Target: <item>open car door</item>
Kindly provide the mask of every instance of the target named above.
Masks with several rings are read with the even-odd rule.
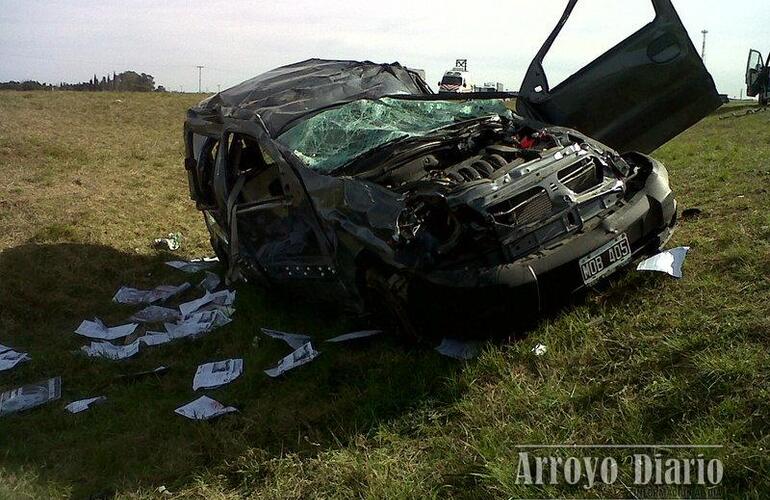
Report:
[[[578,0],[570,0],[560,21],[532,62],[524,79],[517,102],[517,111],[520,115],[555,125],[573,128],[621,152],[634,151],[650,153],[706,116],[723,104],[711,78],[670,0],[651,0],[655,11],[654,20],[551,90],[543,65],[543,60],[567,22]]]
[[[770,86],[770,81],[768,63],[762,57],[761,53],[758,50],[750,49],[746,72],[747,96],[752,97],[759,97],[760,104],[766,105],[768,97],[768,86]],[[770,59],[770,55],[767,57]]]

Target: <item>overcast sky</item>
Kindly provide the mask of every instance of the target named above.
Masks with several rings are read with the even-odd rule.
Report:
[[[427,71],[428,81],[434,86],[456,58],[467,58],[475,82],[500,81],[509,89],[517,89],[530,61],[558,19],[568,0],[442,1],[391,0],[384,2],[313,0],[208,0],[204,2],[176,0],[0,0],[0,81],[30,79],[54,83],[89,80],[91,76],[130,69],[155,75],[156,82],[172,90],[198,90],[197,65],[203,65],[203,91],[228,87],[271,68],[313,57],[397,62]],[[699,51],[704,27],[709,30],[705,61],[721,92],[737,96],[742,86],[748,49],[754,47],[770,53],[770,0],[673,0]],[[582,0],[546,65],[552,84],[650,20],[650,0]]]

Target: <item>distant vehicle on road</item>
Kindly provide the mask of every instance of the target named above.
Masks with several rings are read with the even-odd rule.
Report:
[[[454,67],[450,70],[446,71],[442,79],[439,83],[439,93],[469,93],[474,92],[475,87],[472,81],[470,74],[467,70],[467,59],[457,59]]]
[[[751,97],[758,97],[760,104],[764,106],[768,105],[768,99],[770,96],[770,69],[767,61],[763,59],[761,53],[755,49],[751,49],[749,53],[746,72],[747,95]],[[767,58],[770,60],[770,53]]]
[[[481,86],[476,88],[476,92],[504,92],[505,88],[504,84],[499,82],[486,82]]]

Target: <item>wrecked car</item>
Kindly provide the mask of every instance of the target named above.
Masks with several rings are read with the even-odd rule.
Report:
[[[400,65],[314,59],[278,68],[210,97],[188,111],[184,129],[190,194],[204,215],[214,250],[227,267],[230,279],[241,278],[345,305],[356,311],[383,311],[411,333],[428,330],[441,321],[458,328],[479,328],[483,317],[511,323],[526,314],[537,314],[554,299],[597,284],[642,255],[655,252],[668,240],[676,223],[677,206],[664,165],[646,155],[714,111],[721,103],[713,82],[669,0],[653,0],[656,16],[652,22],[553,89],[541,63],[578,1],[573,0],[528,69],[513,110],[509,96],[495,93],[436,95],[417,74]]]

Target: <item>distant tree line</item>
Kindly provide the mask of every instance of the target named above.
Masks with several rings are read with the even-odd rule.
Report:
[[[0,82],[0,90],[59,90],[82,91],[116,91],[139,92],[163,92],[167,90],[162,86],[155,87],[154,76],[144,73],[137,73],[133,71],[127,71],[120,73],[115,73],[98,78],[95,73],[90,81],[78,83],[70,83],[60,82],[59,84],[41,83],[37,81],[19,81]]]

